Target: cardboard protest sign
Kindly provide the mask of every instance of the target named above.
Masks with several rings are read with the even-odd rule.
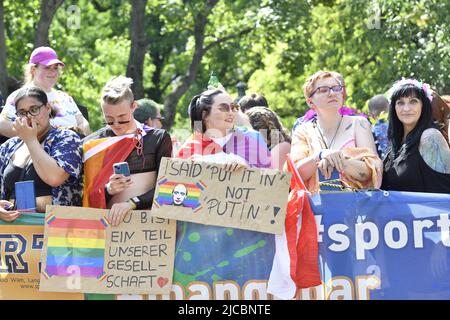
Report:
[[[44,292],[39,292],[40,272],[40,255],[43,244],[43,233],[44,229],[42,225],[18,225],[24,223],[21,216],[17,220],[12,223],[0,223],[0,300],[84,300],[84,295],[80,293],[66,293]],[[24,217],[28,213],[23,213]]]
[[[270,169],[259,169],[255,168],[241,169],[234,172],[224,171],[224,164],[219,164],[188,160],[163,158],[160,167],[154,199],[152,212],[155,216],[210,225],[224,226],[276,234],[281,234],[284,226],[291,174]]]
[[[47,206],[45,225],[44,246],[41,259],[42,267],[40,286],[40,291],[97,293],[120,294],[164,294],[170,291],[173,272],[176,230],[176,221],[155,217],[148,211],[133,211],[127,215],[122,223],[117,227],[111,227],[106,220],[109,210],[75,207]]]

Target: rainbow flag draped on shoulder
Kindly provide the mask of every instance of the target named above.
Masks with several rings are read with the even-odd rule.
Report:
[[[226,143],[222,146],[217,143],[210,138],[203,134],[196,132],[184,143],[178,153],[178,157],[184,159],[195,158],[196,155],[201,155],[204,161],[219,162],[234,161],[238,162],[245,161],[250,167],[267,168],[271,168],[271,156],[263,137],[258,131],[239,127],[234,129]]]
[[[119,136],[105,136],[108,129],[101,131],[92,138],[87,137],[83,145],[84,178],[83,203],[83,207],[100,208],[106,208],[105,192],[104,187],[108,181],[113,172],[113,164],[117,162],[122,162],[126,159],[141,140],[146,135],[150,128],[141,124],[136,122],[138,128],[136,133]]]

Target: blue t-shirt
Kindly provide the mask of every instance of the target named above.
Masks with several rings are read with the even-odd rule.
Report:
[[[387,134],[388,129],[388,125],[383,119],[379,119],[372,127],[372,131],[378,154],[382,160],[383,159],[384,159],[389,144]]]

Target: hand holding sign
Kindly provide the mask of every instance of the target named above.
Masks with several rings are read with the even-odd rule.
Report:
[[[155,193],[152,213],[156,216],[212,225],[225,226],[270,233],[281,234],[284,224],[290,178],[290,174],[269,169],[248,168],[239,164],[219,164],[187,160],[163,158],[161,164]]]

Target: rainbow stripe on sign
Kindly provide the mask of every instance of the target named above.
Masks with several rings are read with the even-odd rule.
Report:
[[[74,274],[78,274],[83,277],[98,277],[103,274],[106,231],[106,225],[104,219],[96,220],[70,219],[59,218],[52,216],[47,218],[48,232],[46,267],[45,271],[48,276],[61,276],[66,277]]]
[[[158,183],[159,185],[159,190],[158,195],[156,201],[157,206],[168,205],[173,205],[172,195],[172,191],[177,184],[182,184],[186,187],[187,191],[187,196],[183,203],[183,207],[188,207],[192,209],[195,209],[200,206],[200,197],[202,192],[207,186],[201,181],[194,184],[190,183],[178,182],[174,181],[170,181],[166,178],[162,177]]]

